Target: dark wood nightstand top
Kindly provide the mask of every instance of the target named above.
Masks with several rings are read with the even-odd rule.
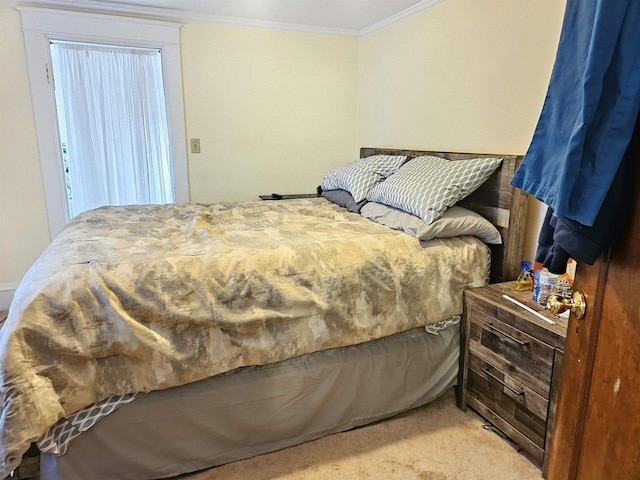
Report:
[[[315,198],[321,196],[317,193],[292,194],[281,194],[274,193],[268,194],[259,195],[260,200],[283,200],[298,199],[311,198]]]
[[[484,302],[492,305],[515,316],[523,319],[532,324],[538,329],[545,329],[548,333],[544,336],[556,337],[556,341],[552,343],[557,346],[563,345],[566,338],[568,322],[566,318],[552,314],[549,310],[543,308],[538,304],[532,300],[532,291],[520,291],[516,290],[514,281],[504,282],[466,290],[465,294],[471,305],[478,301]],[[548,323],[526,310],[504,298],[504,294],[529,307],[538,312],[555,323],[554,325]]]

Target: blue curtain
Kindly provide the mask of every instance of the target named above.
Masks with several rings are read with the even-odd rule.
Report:
[[[548,205],[556,218],[574,221],[581,225],[592,227],[594,223],[631,139],[640,106],[640,0],[568,0],[557,55],[542,112],[529,148],[511,184],[533,195]]]

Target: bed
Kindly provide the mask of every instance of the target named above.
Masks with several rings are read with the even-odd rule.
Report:
[[[257,455],[382,419],[432,401],[457,382],[460,316],[464,289],[517,276],[522,252],[522,234],[526,218],[526,197],[508,185],[520,157],[505,155],[487,155],[364,148],[359,156],[405,156],[409,162],[430,155],[458,162],[500,157],[500,165],[480,187],[458,204],[489,219],[498,229],[503,243],[490,246],[469,235],[423,241],[374,222],[323,198],[237,204],[105,207],[80,216],[55,239],[22,280],[0,336],[3,413],[1,422],[2,474],[15,467],[29,445],[73,417],[73,428],[62,432],[73,439],[41,455],[42,480],[166,478]]]

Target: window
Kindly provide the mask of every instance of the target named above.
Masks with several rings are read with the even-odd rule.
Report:
[[[52,81],[54,69],[51,60],[50,45],[93,44],[96,48],[117,49],[129,48],[130,52],[137,51],[156,58],[157,66],[161,68],[164,87],[164,98],[168,136],[163,147],[150,147],[157,150],[152,155],[162,157],[162,148],[166,149],[166,160],[157,162],[158,172],[145,172],[140,174],[143,183],[154,177],[168,177],[169,187],[159,196],[152,199],[115,201],[107,199],[106,203],[141,203],[189,200],[185,134],[179,44],[179,24],[115,16],[19,6],[23,26],[38,139],[51,237],[57,235],[75,212],[74,207],[70,210],[68,202],[69,190],[72,196],[78,194],[74,192],[74,164],[72,148],[79,148],[70,144],[70,137],[61,143],[55,106],[56,102]],[[63,167],[65,159],[71,169],[67,173]],[[66,136],[65,127],[61,121],[62,136]],[[65,115],[69,113],[66,106],[61,113]],[[80,208],[91,208],[90,203]],[[124,158],[116,155],[110,158]]]
[[[174,201],[170,147],[160,50],[155,49],[56,41],[51,41],[51,52],[60,143],[69,214],[70,219],[84,211],[103,205],[170,203]]]

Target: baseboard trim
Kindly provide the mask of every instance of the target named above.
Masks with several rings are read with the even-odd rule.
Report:
[[[0,284],[0,310],[8,310],[11,303],[16,289],[17,289],[18,284]]]

